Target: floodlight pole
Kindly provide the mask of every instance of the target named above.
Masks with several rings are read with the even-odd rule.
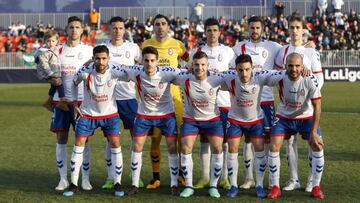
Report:
[[[90,11],[92,11],[94,7],[94,0],[90,0]]]

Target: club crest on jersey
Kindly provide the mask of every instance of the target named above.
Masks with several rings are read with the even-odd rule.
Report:
[[[256,87],[253,87],[251,91],[252,94],[255,94],[256,92]]]
[[[268,54],[267,55],[267,51],[264,50],[262,53],[262,57],[265,58],[266,58]]]
[[[107,86],[110,87],[112,86],[112,80],[110,80],[107,82]]]
[[[171,48],[168,49],[168,54],[171,55],[173,54],[173,49]]]
[[[128,51],[126,51],[125,56],[126,58],[130,58],[130,52]]]
[[[159,89],[163,89],[164,85],[161,81],[158,85]]]
[[[209,90],[209,94],[211,97],[214,93],[214,90],[215,89],[211,88]]]
[[[79,60],[83,59],[83,54],[80,52],[79,51],[78,58]]]
[[[218,56],[218,60],[220,63],[223,59],[223,57],[220,53]]]
[[[302,88],[299,92],[300,97],[301,96],[305,96],[305,90],[303,89]]]

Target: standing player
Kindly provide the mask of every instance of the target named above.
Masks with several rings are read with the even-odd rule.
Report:
[[[144,41],[142,45],[142,49],[148,46],[151,46],[157,49],[159,54],[159,60],[158,62],[160,66],[165,66],[178,67],[180,57],[182,60],[189,61],[189,56],[183,43],[169,36],[170,22],[168,18],[161,14],[159,14],[154,17],[153,23],[155,36],[150,39]],[[152,162],[153,180],[147,186],[148,189],[157,189],[160,185],[160,157],[161,159],[160,148],[161,136],[159,131],[155,129],[154,135],[152,137],[151,149],[150,154]],[[180,89],[175,86],[171,86],[171,93],[174,99],[174,105],[176,114],[176,118],[178,125],[178,129],[179,129],[183,113],[183,108]],[[184,185],[185,183],[180,172],[179,177],[179,181]]]
[[[85,83],[84,100],[80,108],[76,107],[76,110],[80,117],[77,121],[75,129],[75,143],[72,154],[71,163],[71,183],[68,191],[64,193],[64,196],[71,196],[78,191],[78,186],[77,186],[80,168],[83,161],[83,156],[85,143],[88,137],[93,135],[94,131],[99,127],[103,130],[104,136],[106,136],[110,143],[111,147],[111,165],[114,171],[115,195],[123,197],[124,193],[121,189],[121,177],[123,169],[123,159],[120,144],[120,119],[117,110],[116,102],[114,93],[118,78],[115,69],[110,69],[108,65],[109,59],[109,51],[107,47],[103,45],[95,47],[93,51],[93,58],[95,62],[86,67],[81,68],[74,77],[74,84],[77,85],[83,82]],[[73,94],[75,98],[78,96],[78,92],[76,88],[74,88]]]
[[[216,72],[223,71],[227,71],[233,64],[235,59],[235,55],[233,51],[230,47],[223,45],[219,43],[220,29],[218,19],[210,18],[205,21],[206,44],[198,46],[191,51],[191,57],[199,51],[205,52],[208,57],[209,70]],[[200,164],[201,178],[198,183],[193,187],[196,189],[200,189],[205,187],[209,185],[210,163],[210,145],[207,139],[207,136],[201,134],[200,145]],[[224,135],[226,135],[227,117],[228,112],[230,107],[230,97],[229,92],[220,90],[217,97],[217,106],[219,107],[221,120],[223,125]],[[227,165],[227,157],[228,145],[226,142],[226,138],[225,136],[223,145],[224,157],[224,161],[221,178],[220,185],[222,187],[225,189],[230,189],[230,185],[228,180]],[[191,60],[188,66],[191,66],[192,61]]]
[[[217,189],[217,184],[221,173],[223,162],[223,153],[222,149],[223,139],[223,129],[219,111],[216,103],[218,92],[223,82],[222,77],[218,74],[208,72],[208,56],[203,52],[194,53],[192,67],[194,73],[181,73],[175,82],[177,84],[181,87],[184,93],[184,115],[183,122],[181,126],[181,140],[182,144],[181,165],[186,184],[186,188],[180,194],[181,197],[188,197],[192,196],[194,192],[192,180],[193,178],[193,170],[192,149],[197,136],[200,131],[204,131],[212,147],[211,162],[211,171],[209,195],[212,197],[219,198],[220,194]]]
[[[81,35],[83,31],[82,25],[82,20],[76,16],[72,16],[68,18],[68,24],[66,28],[68,39],[66,43],[59,46],[59,54],[61,66],[61,80],[64,87],[65,97],[68,103],[69,111],[66,112],[58,108],[55,108],[51,123],[51,131],[57,134],[56,157],[57,165],[60,175],[60,181],[58,185],[55,189],[58,190],[63,190],[67,188],[69,184],[67,178],[67,152],[66,147],[68,140],[68,132],[70,128],[70,125],[75,123],[74,116],[74,104],[82,100],[83,96],[83,87],[79,85],[79,93],[78,98],[73,98],[72,93],[71,93],[74,86],[73,79],[76,72],[82,65],[92,57],[92,47],[81,43]],[[84,158],[82,170],[82,188],[85,190],[91,190],[92,188],[89,179],[90,164],[89,155],[89,147],[86,143],[84,154]],[[55,78],[50,79],[55,82],[59,80]],[[56,93],[54,99],[56,102],[57,95]]]
[[[125,28],[124,21],[120,16],[115,16],[110,19],[110,29],[111,39],[104,44],[109,48],[110,62],[114,62],[119,64],[130,65],[134,65],[136,61],[139,62],[141,58],[141,54],[140,49],[137,44],[132,43],[124,40]],[[131,81],[127,82],[122,81],[118,81],[115,90],[115,95],[119,116],[123,123],[124,129],[129,129],[131,134],[137,109],[136,91],[134,82]],[[111,163],[111,156],[110,145],[107,141],[106,147],[106,151],[105,156],[107,164],[108,177],[105,183],[102,187],[104,189],[109,189],[113,188],[113,176],[115,175]]]
[[[256,192],[258,197],[262,198],[267,197],[263,187],[264,174],[266,167],[266,160],[264,148],[264,118],[263,111],[260,106],[261,95],[268,76],[272,73],[268,71],[261,71],[253,72],[252,60],[249,54],[241,54],[236,59],[236,72],[230,72],[224,73],[224,79],[227,88],[230,92],[231,96],[231,106],[228,118],[230,125],[227,130],[229,147],[228,162],[229,178],[230,176],[231,188],[227,195],[230,197],[235,197],[238,192],[237,182],[238,166],[238,149],[240,142],[240,137],[245,134],[250,137],[255,150],[256,188]]]
[[[168,153],[171,182],[171,195],[177,195],[177,183],[179,167],[179,159],[176,147],[177,137],[176,119],[175,117],[173,101],[170,92],[170,84],[176,77],[179,73],[180,69],[168,67],[164,67],[158,66],[158,51],[153,47],[145,47],[142,51],[142,60],[143,66],[126,66],[128,67],[124,72],[125,77],[121,80],[130,80],[136,83],[137,89],[139,96],[139,107],[136,115],[133,132],[133,138],[131,158],[132,183],[132,187],[127,194],[132,195],[138,193],[139,181],[142,165],[142,153],[145,142],[150,129],[154,127],[157,127],[161,129],[162,133],[166,138],[166,142],[168,147]]]
[[[305,78],[300,75],[304,68],[301,55],[295,52],[287,56],[285,65],[286,71],[279,72],[272,75],[269,79],[269,83],[276,85],[279,91],[280,102],[277,111],[277,119],[272,129],[271,137],[270,150],[268,159],[270,172],[270,178],[273,185],[271,191],[268,195],[268,198],[273,199],[279,198],[281,194],[279,183],[280,173],[280,149],[285,136],[289,135],[293,135],[299,132],[303,138],[309,141],[309,145],[312,150],[312,171],[313,181],[312,196],[323,200],[324,196],[320,188],[320,183],[324,167],[324,154],[323,150],[324,144],[322,140],[319,127],[321,110],[321,95],[316,75],[311,75]]]
[[[290,44],[283,46],[277,55],[275,63],[276,67],[282,69],[285,65],[286,57],[290,54],[294,52],[299,53],[302,57],[305,68],[309,69],[313,74],[317,77],[319,85],[319,90],[323,86],[324,80],[320,59],[320,54],[313,48],[308,48],[303,45],[303,32],[304,34],[302,17],[298,15],[292,15],[289,20],[289,29],[291,40]],[[297,141],[296,136],[289,135],[287,146],[287,157],[289,164],[290,178],[283,190],[290,191],[295,189],[300,188],[300,184],[298,176],[297,166],[298,154],[297,145]],[[308,156],[309,160],[309,173],[308,182],[305,191],[310,193],[312,189],[311,165],[312,153],[310,147]]]
[[[263,24],[260,16],[254,16],[248,19],[248,23],[249,33],[250,39],[240,42],[233,47],[234,51],[237,57],[242,54],[247,54],[251,56],[253,64],[254,71],[257,71],[267,69],[273,69],[276,56],[282,46],[277,43],[272,41],[262,40],[261,36],[263,32]],[[265,142],[269,142],[270,137],[271,127],[273,123],[274,115],[274,102],[273,89],[272,87],[264,86],[261,96],[261,107],[264,112],[264,131],[266,135],[266,139]],[[253,166],[254,154],[252,149],[252,145],[250,141],[250,137],[245,134],[245,139],[243,152],[244,156],[244,164],[245,168],[246,176],[244,183],[239,187],[244,189],[248,189],[256,185],[253,178]],[[265,144],[265,151],[267,154],[267,148]]]

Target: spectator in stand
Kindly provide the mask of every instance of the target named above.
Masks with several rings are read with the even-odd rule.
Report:
[[[318,4],[317,4],[320,14],[321,17],[323,14],[326,14],[326,9],[327,11],[328,4],[327,0],[318,0]]]
[[[95,10],[97,9],[92,9],[90,13],[89,12],[89,17],[92,28],[93,29],[97,29],[97,26],[99,18],[99,13]]]
[[[11,38],[7,38],[7,39],[4,45],[5,51],[6,52],[11,52],[12,50],[13,45],[10,39]]]
[[[204,25],[203,21],[200,21],[196,26],[196,32],[200,33],[200,34],[204,33],[205,29],[204,31]]]
[[[341,8],[344,4],[344,1],[342,0],[332,0],[332,4],[335,11],[335,13],[340,12],[341,12]]]
[[[17,24],[14,23],[14,22],[8,27],[9,31],[9,33],[8,31],[9,36],[18,36],[19,32]]]
[[[280,15],[284,15],[284,9],[285,7],[283,2],[281,1],[276,1],[275,4],[276,15],[279,19]]]
[[[150,33],[153,31],[152,18],[153,17],[148,17],[145,24],[145,30]]]
[[[197,22],[198,22],[202,21],[203,13],[203,9],[205,6],[206,5],[200,2],[197,2],[194,7],[194,11],[196,18]]]

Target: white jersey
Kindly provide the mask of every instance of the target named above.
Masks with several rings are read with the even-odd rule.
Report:
[[[113,69],[108,68],[104,74],[101,74],[97,72],[93,63],[86,67],[82,67],[77,73],[74,78],[74,83],[78,84],[83,81],[85,84],[84,99],[80,107],[83,117],[87,118],[98,119],[109,118],[118,115],[116,102],[114,94],[116,83],[118,79],[114,73]]]
[[[281,69],[285,69],[286,58],[288,55],[294,52],[298,53],[302,56],[304,65],[307,69],[311,70],[313,74],[315,74],[318,79],[319,84],[319,88],[321,89],[324,83],[324,77],[322,72],[322,68],[320,59],[320,55],[318,51],[317,51],[313,48],[307,48],[303,46],[298,46],[296,47],[292,45],[288,44],[289,45],[284,45],[279,52],[276,58],[275,64],[277,68]]]
[[[263,88],[266,83],[267,79],[273,72],[267,71],[253,71],[251,80],[247,83],[243,83],[240,79],[238,74],[235,70],[222,73],[223,77],[226,84],[225,87],[230,93],[231,103],[231,107],[229,111],[228,118],[229,121],[242,125],[253,125],[262,122],[264,117],[263,112],[260,106],[261,102],[261,95]]]
[[[191,64],[193,55],[198,51],[201,51],[207,54],[208,58],[209,66],[208,70],[211,71],[217,72],[226,71],[230,69],[228,68],[235,68],[235,55],[232,49],[229,47],[222,44],[219,44],[219,46],[213,47],[207,46],[209,45],[200,46],[191,50],[190,55],[190,60],[189,64]],[[220,108],[224,107],[226,108],[230,107],[230,103],[229,94],[227,91],[224,91],[220,90],[217,99],[217,103]]]
[[[274,62],[278,53],[282,46],[275,42],[266,40],[262,40],[258,43],[253,43],[249,40],[245,40],[236,44],[233,48],[236,56],[243,54],[247,54],[251,56],[253,64],[254,71],[265,70],[269,70],[274,69]],[[262,103],[270,102],[274,101],[273,91],[272,87],[265,86],[262,91],[261,100]]]
[[[69,47],[66,43],[58,46],[59,50],[59,54],[61,66],[61,76],[62,82],[64,89],[66,100],[70,102],[75,101],[83,101],[83,85],[78,85],[78,98],[73,98],[72,95],[73,88],[75,88],[73,82],[74,76],[78,70],[82,67],[84,63],[91,59],[93,55],[92,51],[94,47],[81,43],[75,47]],[[57,92],[54,97],[54,100],[59,100]]]
[[[118,65],[113,65],[111,69],[115,69],[120,77],[120,79],[126,81],[130,80],[135,82],[139,96],[138,104],[137,116],[142,118],[153,119],[164,118],[175,115],[174,110],[173,99],[170,93],[170,83],[176,79],[176,77],[181,71],[180,69],[169,67],[164,67],[158,66],[155,75],[149,77],[144,71],[143,66],[138,65],[130,66]]]
[[[313,106],[311,101],[314,100],[321,99],[321,95],[317,78],[316,76],[312,74],[308,77],[301,77],[296,81],[291,81],[288,76],[285,70],[274,73],[268,79],[268,84],[277,86],[279,93],[280,102],[277,109],[277,117],[295,120],[304,120],[309,119],[313,117]]]
[[[114,46],[111,42],[111,39],[104,44],[109,48],[110,61],[118,64],[129,65],[134,65],[135,61],[140,62],[141,58],[141,51],[138,45],[137,44],[126,41],[124,41],[122,45],[118,46]],[[115,94],[116,100],[125,100],[134,99],[136,98],[136,94],[135,83],[131,81],[127,82],[122,81],[118,81],[115,90]]]
[[[176,81],[175,79],[174,84],[179,85],[182,89],[184,96],[183,102],[184,104],[184,121],[205,121],[216,120],[220,119],[219,115],[219,111],[216,100],[218,95],[219,90],[223,81],[221,74],[209,73],[205,80],[197,80],[195,76],[191,73],[187,72],[183,72],[178,75]]]

